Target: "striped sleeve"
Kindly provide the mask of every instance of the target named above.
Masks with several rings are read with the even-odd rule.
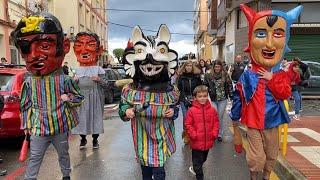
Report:
[[[80,88],[78,86],[71,77],[67,76],[66,75],[64,86],[65,84],[65,94],[67,94],[69,96],[70,100],[68,103],[71,107],[80,106],[84,100],[84,96],[80,94]]]
[[[31,118],[30,119],[31,109],[32,104],[31,97],[31,89],[27,81],[25,81],[22,86],[21,94],[20,109],[20,119],[22,120],[21,123],[21,129],[24,129],[31,128],[31,122],[29,122]]]

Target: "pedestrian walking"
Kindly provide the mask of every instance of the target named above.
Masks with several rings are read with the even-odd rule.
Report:
[[[216,108],[218,112],[219,116],[220,126],[218,137],[218,142],[223,142],[224,126],[223,120],[228,99],[232,99],[233,92],[232,91],[232,82],[230,78],[227,73],[223,70],[223,65],[221,60],[217,60],[219,61],[215,61],[213,68],[210,73],[206,74],[204,82],[204,84],[208,87],[210,98],[213,104]]]
[[[298,107],[300,112],[302,112],[303,111],[302,102],[302,97],[301,92],[304,87],[303,86],[303,81],[308,80],[310,77],[310,72],[309,68],[307,64],[303,63],[299,57],[296,57],[291,61],[296,62],[299,64],[299,70],[301,82],[294,87],[295,93],[293,95],[294,101],[297,102]],[[293,116],[295,117],[293,118],[298,120],[301,117],[297,116]],[[302,113],[299,113],[299,114],[300,115]]]
[[[64,64],[62,68],[63,68],[63,70],[64,74],[69,75],[69,71],[68,62],[64,62]]]
[[[288,74],[290,79],[291,85],[291,89],[292,95],[294,99],[294,113],[295,111],[293,118],[295,120],[300,120],[300,113],[301,103],[301,99],[300,90],[301,92],[300,85],[301,81],[299,68],[300,70],[299,63],[296,61],[292,61],[294,62],[290,63]]]
[[[195,99],[192,104],[192,106],[187,112],[186,119],[184,123],[187,133],[190,138],[190,146],[192,150],[192,166],[189,167],[189,171],[196,176],[197,180],[204,180],[203,167],[202,169],[204,163],[207,159],[208,151],[213,147],[216,137],[217,139],[219,128],[219,121],[217,112],[211,105],[208,99],[208,89],[205,85],[200,85],[195,88],[193,92]]]
[[[204,80],[204,77],[206,73],[208,73],[210,69],[208,68],[206,63],[204,59],[200,59],[198,62],[197,68],[198,67],[201,71],[201,72],[200,76],[202,81]]]
[[[24,179],[36,179],[43,159],[46,151],[51,143],[56,150],[59,158],[59,162],[62,174],[63,180],[69,180],[71,170],[68,139],[69,131],[78,124],[78,116],[75,108],[82,103],[83,98],[77,85],[72,78],[64,74],[61,66],[65,56],[69,51],[70,47],[70,43],[68,39],[64,37],[62,27],[58,19],[49,13],[42,12],[27,17],[23,17],[11,35],[16,46],[22,54],[26,63],[26,68],[33,75],[27,76],[22,86],[20,106],[22,127],[26,135],[31,134],[30,149],[30,156]],[[45,178],[50,179],[50,177]]]
[[[205,67],[206,65],[206,68],[210,70],[211,69],[213,64],[211,60],[212,59],[207,59],[206,62]]]
[[[198,69],[190,59],[183,64],[179,70],[179,74],[177,82],[178,82],[177,85],[180,92],[179,101],[183,116],[183,121],[184,123],[186,112],[190,106],[191,107],[193,99],[193,92],[194,88],[202,84],[202,82],[200,78],[200,69]],[[182,138],[185,144],[188,144],[189,139],[186,135],[185,130],[183,130],[182,134]],[[184,127],[183,125],[183,129],[185,129]]]
[[[75,71],[75,76],[74,78],[78,84],[82,93],[86,100],[80,107],[79,112],[80,117],[78,126],[72,130],[72,134],[80,135],[81,138],[80,143],[80,149],[85,149],[87,142],[86,136],[92,134],[92,143],[93,149],[99,148],[98,138],[100,134],[104,133],[103,117],[104,105],[104,90],[107,86],[107,82],[103,80],[105,72],[101,66],[97,66],[98,59],[102,52],[102,47],[100,43],[99,37],[94,33],[85,32],[81,32],[76,35],[74,47],[74,51],[78,61],[80,65]]]
[[[231,66],[230,72],[231,74],[231,78],[234,83],[236,83],[237,82],[244,71],[246,67],[246,65],[243,60],[241,55],[237,55],[235,59],[234,65],[233,63]]]

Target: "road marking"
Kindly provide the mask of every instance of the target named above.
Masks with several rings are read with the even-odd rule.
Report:
[[[317,141],[320,142],[320,133],[317,132],[311,129],[307,128],[290,128],[289,127],[288,132],[299,132],[304,134]]]
[[[119,106],[119,104],[107,104],[109,105],[104,105],[104,109],[113,109],[114,110],[118,108]]]
[[[24,162],[22,167],[20,167],[14,171],[4,177],[4,180],[14,180],[18,177],[21,176],[25,171],[27,166],[26,162],[25,164]]]
[[[292,143],[297,142],[301,142],[299,140],[295,138],[291,135],[288,135],[287,138],[287,142]],[[284,136],[281,136],[281,142],[283,142],[283,140]]]
[[[313,164],[319,168],[320,168],[320,146],[292,146],[290,147],[296,151],[296,152],[300,154]]]

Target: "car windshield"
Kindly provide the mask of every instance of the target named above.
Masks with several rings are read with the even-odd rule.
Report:
[[[0,74],[0,91],[10,91],[12,88],[13,81],[14,77],[13,79],[14,75],[12,74]]]
[[[317,64],[312,63],[308,64],[311,74],[311,75],[316,76],[320,76],[320,64]]]

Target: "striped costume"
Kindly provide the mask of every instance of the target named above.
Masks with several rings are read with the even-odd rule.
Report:
[[[169,119],[163,117],[163,113],[169,108],[175,107],[175,103],[178,101],[179,95],[178,91],[170,86],[169,90],[165,92],[151,92],[135,89],[132,84],[123,87],[122,94],[119,110],[119,114],[123,121],[128,121],[125,116],[126,109],[133,107],[137,109],[141,108],[142,104],[147,103],[149,104],[143,112],[136,112],[135,118],[131,119],[131,123],[134,145],[136,154],[142,166],[157,167],[163,167],[165,162],[176,150],[175,137],[174,120],[177,116],[178,111],[175,108],[175,113],[174,117]]]
[[[79,106],[82,102],[84,98],[80,93],[78,86],[74,82],[71,77],[64,75],[61,69],[60,69],[55,72],[44,76],[28,76],[25,81],[22,88],[21,101],[20,107],[22,123],[22,128],[31,130],[32,135],[39,136],[51,136],[70,131],[73,128],[78,124],[78,117],[75,106]],[[62,94],[67,94],[71,100],[70,102],[64,102],[60,99]]]

